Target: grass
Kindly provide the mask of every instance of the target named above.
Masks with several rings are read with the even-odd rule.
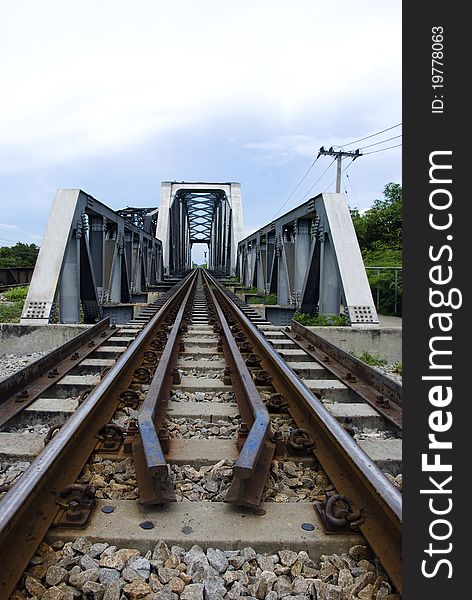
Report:
[[[28,286],[18,287],[10,289],[2,293],[3,297],[10,301],[23,301],[26,299],[28,291]]]
[[[6,291],[0,294],[3,301],[0,301],[0,322],[9,323],[17,323],[19,322],[28,290],[28,287],[17,287]]]
[[[371,366],[382,366],[387,364],[387,360],[379,354],[374,354],[366,351],[359,355],[354,352],[349,353],[356,358],[367,364]]]
[[[312,315],[308,313],[301,313],[298,312],[293,316],[293,320],[303,325],[308,326],[346,326],[347,322],[344,315]]]
[[[254,296],[249,298],[248,303],[251,304],[255,304],[276,305],[277,303],[277,295],[275,294],[267,294],[269,295]]]
[[[398,362],[397,362],[393,365],[392,372],[402,376],[402,362],[400,361]]]
[[[239,284],[240,282],[240,280],[238,276],[232,276],[228,278],[227,278],[225,282],[228,285]]]
[[[11,303],[0,303],[0,322],[7,323],[18,323],[20,319],[23,307],[23,301]]]

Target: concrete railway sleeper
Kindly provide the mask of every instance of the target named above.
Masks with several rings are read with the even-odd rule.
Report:
[[[139,333],[144,324],[160,309],[174,290],[161,295],[159,299],[140,312],[139,317],[120,327],[110,323],[110,318],[105,318],[44,356],[0,381],[0,431],[14,419],[18,420],[25,411],[34,412],[37,405],[42,406],[46,404],[45,398],[63,397],[57,388],[62,386],[70,391],[79,390],[77,396],[79,404],[87,396],[93,384],[86,386],[86,376],[91,375],[92,382],[102,378],[120,355]],[[83,382],[78,378],[83,376]]]
[[[0,429],[9,421],[21,413],[54,386],[60,379],[68,374],[81,362],[118,332],[116,328],[112,326],[108,318],[103,320],[53,351],[5,379],[0,384],[1,395],[0,412]]]
[[[318,335],[311,329],[292,320],[292,325],[288,327],[265,324],[258,324],[258,329],[293,372],[293,378],[298,377],[346,430],[393,484],[400,489],[402,484],[402,449],[401,445],[402,411],[401,384],[368,365]],[[226,288],[225,293],[246,315],[248,306]],[[272,411],[277,408],[274,404],[288,404],[282,395],[269,400],[268,406]],[[259,360],[260,365],[260,358],[253,354],[251,361]]]
[[[112,549],[132,546],[152,561],[166,555],[161,566],[156,563],[154,580],[147,574],[136,580],[123,566],[124,583],[117,593],[129,598],[154,583],[153,593],[162,598],[200,592],[209,598],[215,584],[215,556],[241,566],[246,555],[255,563],[248,566],[249,590],[227,574],[224,584],[232,588],[227,598],[249,595],[264,598],[273,586],[293,586],[291,594],[312,594],[321,598],[346,584],[346,598],[357,598],[357,592],[370,593],[375,600],[393,591],[380,564],[367,573],[363,534],[381,561],[397,590],[401,590],[401,496],[343,428],[299,379],[247,316],[248,307],[238,308],[214,278],[202,269],[185,276],[141,331],[71,417],[51,438],[44,451],[0,502],[0,597],[8,597],[19,580],[23,590],[27,579],[40,571],[26,565],[43,538],[54,548],[77,548],[82,568],[93,570],[103,563],[105,576],[124,551]],[[109,585],[97,577],[78,586],[82,593],[94,589],[99,596]],[[200,584],[191,556],[208,548],[208,559],[198,554],[206,574]],[[93,541],[103,554],[80,558]],[[74,569],[61,586],[71,585],[83,576]],[[273,331],[264,319],[254,319],[263,331]],[[83,526],[90,542],[78,537],[77,526]],[[292,554],[277,558],[274,553],[279,547]],[[319,579],[313,562],[322,559]],[[271,559],[256,554],[253,549],[273,555]],[[189,563],[182,552],[190,543]],[[218,595],[226,597],[226,590],[219,584]],[[174,566],[182,567],[181,582]],[[210,560],[211,574],[203,565]],[[39,555],[49,548],[42,544]],[[224,559],[219,549],[227,549]]]

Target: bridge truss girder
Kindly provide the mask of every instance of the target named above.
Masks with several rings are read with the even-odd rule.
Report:
[[[268,293],[276,293],[278,304],[285,307],[296,308],[305,313],[339,315],[342,307],[350,325],[378,326],[378,317],[364,266],[362,257],[347,203],[343,194],[329,193],[318,195],[247,237],[239,243],[237,273],[244,285],[256,287]]]
[[[57,317],[60,323],[79,323],[83,314],[84,323],[93,323],[102,317],[104,305],[128,303],[144,295],[150,286],[156,285],[162,278],[162,244],[155,236],[155,209],[139,209],[129,208],[116,212],[79,189],[58,190],[51,211],[24,307],[21,319],[21,324],[46,324]]]
[[[208,268],[228,274],[234,274],[236,265],[237,245],[242,237],[242,209],[239,183],[173,182],[161,182],[161,195],[157,228],[157,237],[162,240],[164,266],[166,273],[178,273],[192,268],[191,250],[193,243],[206,243],[208,247]]]

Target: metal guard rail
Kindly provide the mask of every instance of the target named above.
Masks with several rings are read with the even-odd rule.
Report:
[[[256,467],[265,440],[269,432],[270,416],[260,396],[256,386],[240,352],[222,310],[210,286],[208,288],[216,309],[219,322],[229,350],[232,356],[236,375],[242,388],[245,399],[252,413],[254,420],[246,440],[233,469],[233,474],[240,479],[246,479],[252,476]]]
[[[168,397],[172,376],[172,372],[181,334],[181,329],[185,311],[196,281],[196,272],[186,278],[179,292],[185,294],[151,382],[144,401],[138,413],[139,437],[133,444],[133,456],[135,461],[141,504],[160,504],[177,500],[169,478],[168,467],[159,438],[159,429],[167,408]]]

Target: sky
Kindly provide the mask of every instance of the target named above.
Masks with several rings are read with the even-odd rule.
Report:
[[[380,197],[387,182],[401,182],[401,146],[376,152],[401,143],[401,102],[401,2],[293,0],[173,0],[83,0],[79,2],[63,0],[0,0],[0,245],[12,245],[17,241],[40,244],[57,188],[80,188],[112,208],[158,206],[161,181],[240,181],[245,234],[251,233],[308,198],[324,191],[334,191],[336,172],[332,157],[321,156],[301,182],[322,147],[340,146],[351,151],[360,148],[364,155],[355,161],[344,159],[342,188],[350,206],[364,210]],[[348,143],[394,127],[352,146]]]

